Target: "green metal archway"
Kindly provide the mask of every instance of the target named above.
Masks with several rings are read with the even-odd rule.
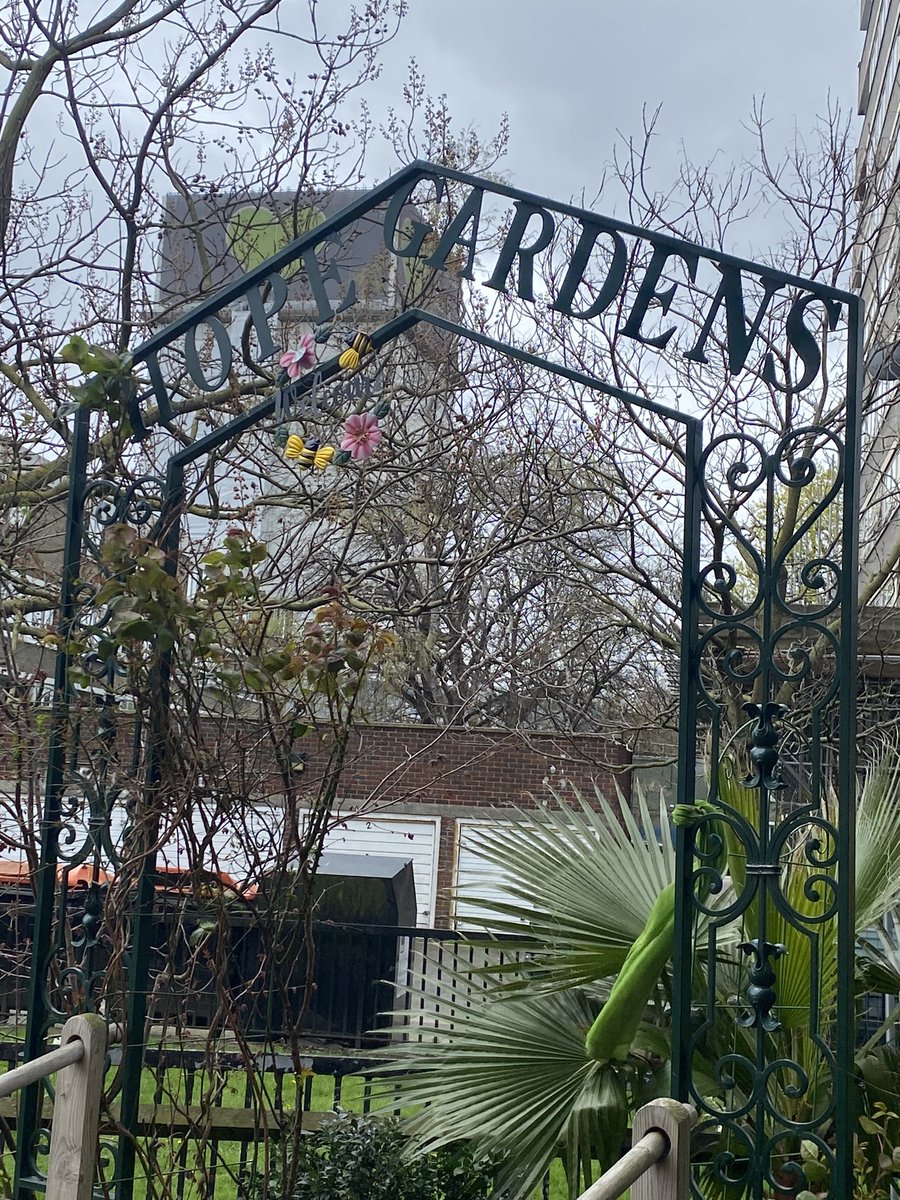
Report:
[[[227,375],[235,352],[217,313],[242,299],[254,326],[262,359],[277,352],[268,324],[287,299],[284,269],[302,265],[321,321],[333,320],[356,303],[352,283],[335,302],[340,273],[328,250],[361,219],[380,224],[387,254],[399,261],[417,256],[435,271],[474,277],[485,198],[510,205],[507,233],[485,286],[535,302],[533,267],[563,221],[575,231],[556,295],[540,299],[572,321],[593,321],[620,307],[622,336],[662,351],[673,334],[647,332],[651,310],[668,313],[675,290],[668,273],[675,262],[691,288],[705,264],[716,271],[706,322],[683,358],[703,365],[710,338],[724,340],[730,373],[744,372],[768,302],[780,290],[792,297],[783,337],[802,374],[794,383],[781,385],[771,353],[757,371],[768,386],[800,391],[817,380],[823,363],[810,311],[846,336],[847,393],[835,423],[786,427],[768,444],[735,427],[704,445],[702,421],[424,310],[409,308],[369,333],[376,350],[419,325],[432,326],[657,415],[681,428],[685,476],[679,722],[678,801],[690,805],[695,800],[698,730],[709,747],[712,809],[678,835],[673,1094],[698,1106],[701,1130],[717,1130],[719,1148],[705,1164],[707,1175],[757,1200],[775,1189],[792,1195],[806,1186],[802,1174],[775,1176],[775,1164],[799,1137],[816,1140],[831,1165],[831,1197],[851,1195],[854,1022],[853,817],[855,804],[856,580],[858,509],[860,302],[851,294],[500,184],[428,164],[414,163],[185,314],[137,348],[132,358],[151,386],[134,404],[132,427],[172,421],[179,415],[159,356],[178,347],[194,388],[213,392]],[[78,410],[71,441],[67,531],[60,620],[63,643],[79,619],[83,556],[93,553],[85,531],[85,505],[101,488],[109,521],[153,522],[171,574],[176,572],[185,469],[237,435],[272,417],[285,398],[277,393],[169,458],[165,480],[139,480],[119,488],[86,480],[90,413]],[[87,861],[109,841],[108,818],[114,789],[84,799],[91,811],[89,839],[74,852],[60,843],[64,797],[71,781],[67,712],[72,693],[68,650],[58,656],[36,895],[34,949],[25,1058],[40,1055],[60,1010],[49,986],[65,916],[56,870]],[[155,858],[147,853],[134,898],[123,1045],[122,1124],[133,1128],[139,1104]],[[772,912],[801,931],[808,944],[811,1006],[805,1020],[816,1058],[815,1072],[786,1051],[779,1018],[779,943],[773,935]],[[731,806],[717,788],[718,765],[729,756],[733,734],[717,682],[746,695],[748,726],[742,733],[756,805],[752,819]],[[786,714],[778,699],[785,687],[813,677],[823,680],[805,725],[796,804],[783,811],[781,746]],[[780,583],[788,557],[826,508],[841,512],[840,553],[804,564],[805,586],[820,600],[792,603]],[[38,1083],[23,1096],[17,1139],[17,1200],[44,1188],[36,1162],[42,1097]],[[740,922],[747,966],[742,995],[729,1010],[717,996],[718,947],[726,928]],[[827,475],[828,483],[803,526],[786,546],[776,538],[779,488],[796,494]],[[826,899],[812,918],[791,901],[788,858],[800,845]],[[103,902],[90,890],[84,908],[96,918],[75,965],[85,1008],[96,1004],[93,959]],[[735,496],[752,497],[761,515],[758,543],[739,527],[727,498],[709,479],[724,455],[728,462],[727,484]],[[744,1038],[715,1062],[716,1096],[700,1080],[701,1043],[730,1020]],[[739,589],[733,560],[718,555],[705,533],[704,519],[733,538],[752,578]],[[337,356],[291,385],[291,403],[343,373]],[[161,742],[150,713],[142,767],[149,798],[158,777]],[[135,1143],[123,1136],[118,1149],[118,1200],[132,1196]],[[818,983],[830,955],[837,974],[837,1013],[820,1014]],[[584,304],[583,275],[598,243],[606,251],[607,277]],[[202,328],[218,347],[221,377],[208,379],[196,343]],[[413,198],[425,193],[437,212],[453,186],[458,202],[440,220],[424,222]],[[692,969],[701,928],[707,950],[706,993],[696,993]],[[640,243],[651,255],[626,306],[632,248]],[[727,874],[724,844],[742,846],[743,879]],[[763,297],[758,315],[748,319],[743,284],[749,278]],[[109,738],[114,736],[116,699],[111,684],[104,713]],[[837,795],[837,815],[825,800],[830,785]],[[165,704],[167,681],[164,666],[159,687]],[[693,1193],[705,1194],[700,1172]]]

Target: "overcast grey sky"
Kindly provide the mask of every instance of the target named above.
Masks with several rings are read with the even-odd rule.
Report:
[[[830,96],[855,113],[856,65],[862,48],[858,0],[622,0],[614,4],[606,0],[411,0],[411,11],[395,43],[388,50],[379,91],[386,104],[396,101],[408,59],[415,56],[433,93],[447,92],[451,110],[460,124],[475,123],[488,136],[495,128],[500,112],[509,111],[513,136],[505,168],[517,186],[557,198],[596,193],[604,164],[611,157],[617,132],[639,133],[642,105],[664,105],[656,156],[662,174],[674,166],[681,140],[693,159],[705,159],[720,151],[729,162],[749,153],[748,135],[740,129],[756,97],[765,97],[774,137],[783,145],[794,130],[808,131]],[[370,169],[383,176],[394,164],[372,159]]]

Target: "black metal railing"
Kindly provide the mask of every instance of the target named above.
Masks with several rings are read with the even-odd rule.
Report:
[[[302,937],[295,942],[292,933],[273,940],[262,924],[252,924],[238,914],[229,927],[227,946],[212,947],[203,958],[190,955],[190,937],[202,916],[180,912],[177,927],[161,917],[154,942],[148,1017],[166,1030],[201,1030],[223,1025],[253,1040],[276,1041],[300,1034],[309,1041],[361,1048],[387,1044],[391,1012],[407,1009],[409,1036],[417,1026],[422,1037],[439,1020],[443,1002],[486,985],[480,972],[485,966],[520,961],[525,951],[520,940],[444,929],[317,923],[313,927],[315,958],[311,978],[307,978],[308,949]],[[30,943],[19,949],[4,944],[0,932],[0,1019],[26,1011]],[[63,1012],[77,1006],[77,997],[59,994],[53,1000]],[[224,957],[228,965],[224,979],[215,963]],[[95,970],[103,969],[100,953]]]
[[[233,1200],[239,1180],[265,1168],[267,1148],[294,1127],[298,1110],[307,1129],[338,1108],[353,1112],[398,1112],[391,1083],[374,1073],[378,1063],[390,1057],[391,1038],[426,1039],[441,1027],[441,1014],[486,985],[483,967],[520,962],[526,951],[520,941],[446,929],[316,924],[314,986],[302,1034],[290,1023],[298,1018],[308,980],[302,957],[280,981],[280,1003],[263,1002],[278,962],[260,966],[257,947],[243,932],[233,943],[227,983],[232,1012],[240,1016],[239,1026],[219,1033],[217,1013],[224,981],[196,970],[174,988],[166,981],[179,976],[181,963],[158,962],[158,988],[151,982],[151,1037],[145,1049],[136,1135],[138,1146],[136,1172],[157,1180],[145,1194],[170,1200]],[[14,1017],[24,1008],[28,950],[0,958],[0,1016],[12,1017],[9,1038],[15,1037]],[[121,1049],[112,1049],[101,1126],[108,1133],[100,1168],[108,1185],[117,1177],[115,1141]],[[0,1155],[0,1195],[11,1181],[17,1117],[11,1102],[0,1105],[0,1126],[5,1154]],[[0,1042],[0,1064],[9,1069],[22,1059],[22,1042]],[[389,1033],[392,1010],[401,1032]],[[196,1039],[206,1043],[194,1050],[183,1044]]]

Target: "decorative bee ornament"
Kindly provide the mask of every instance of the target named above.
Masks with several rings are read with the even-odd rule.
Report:
[[[391,406],[388,398],[377,399],[380,388],[380,377],[370,380],[361,370],[363,359],[374,353],[375,347],[370,336],[357,330],[346,337],[346,348],[338,358],[339,367],[347,373],[332,391],[326,411],[335,412],[349,409],[340,438],[340,445],[321,445],[317,439],[307,440],[298,433],[288,434],[288,424],[291,419],[293,397],[287,406],[281,398],[282,391],[277,392],[275,407],[276,419],[281,418],[281,425],[274,433],[275,443],[282,447],[285,458],[306,470],[343,466],[351,462],[362,464],[373,454],[385,437],[378,422],[388,416]],[[327,323],[300,337],[297,349],[284,352],[279,361],[285,372],[279,386],[283,390],[302,376],[304,371],[315,365],[316,346],[326,343],[333,328]],[[313,381],[309,409],[315,416],[323,415],[316,405],[317,376]]]
[[[366,333],[357,332],[347,337],[347,347],[340,356],[338,361],[341,368],[355,371],[359,369],[362,357],[372,352],[375,347]]]
[[[330,445],[320,446],[318,440],[313,439],[308,442],[298,435],[294,434],[288,437],[285,447],[285,457],[296,461],[298,466],[308,469],[313,468],[324,469],[331,463],[335,456],[335,447]]]

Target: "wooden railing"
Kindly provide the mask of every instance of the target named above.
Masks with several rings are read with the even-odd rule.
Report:
[[[52,1120],[46,1192],[46,1200],[91,1200],[97,1153],[99,1116],[109,1032],[106,1021],[95,1013],[71,1017],[63,1027],[59,1047],[0,1076],[0,1099],[38,1080],[58,1072]]]
[[[615,1200],[630,1187],[632,1200],[688,1200],[690,1185],[690,1134],[697,1117],[694,1108],[671,1099],[663,1098],[642,1107],[636,1114],[633,1125],[633,1141],[631,1149],[580,1196],[578,1200]]]
[[[59,1048],[0,1075],[0,1099],[40,1079],[58,1071],[51,1132],[46,1200],[91,1200],[98,1144],[99,1113],[108,1043],[118,1041],[118,1031],[108,1029],[104,1020],[96,1015],[72,1017],[63,1028]],[[634,1118],[632,1148],[594,1184],[581,1195],[578,1200],[615,1200],[631,1187],[631,1200],[688,1200],[690,1189],[690,1136],[697,1117],[692,1107],[664,1097],[639,1109]],[[245,1134],[232,1128],[234,1112],[244,1115],[244,1110],[211,1110],[211,1114],[229,1115],[227,1141],[241,1141]],[[340,1064],[349,1075],[363,1074],[364,1060],[340,1059]],[[303,1126],[311,1128],[310,1118],[325,1118],[325,1113],[306,1113]],[[339,1077],[336,1073],[335,1104],[340,1101]],[[186,1117],[185,1137],[195,1128]],[[369,1111],[369,1100],[364,1098],[364,1111]],[[215,1169],[210,1170],[215,1191]],[[211,1139],[217,1141],[223,1130]]]

